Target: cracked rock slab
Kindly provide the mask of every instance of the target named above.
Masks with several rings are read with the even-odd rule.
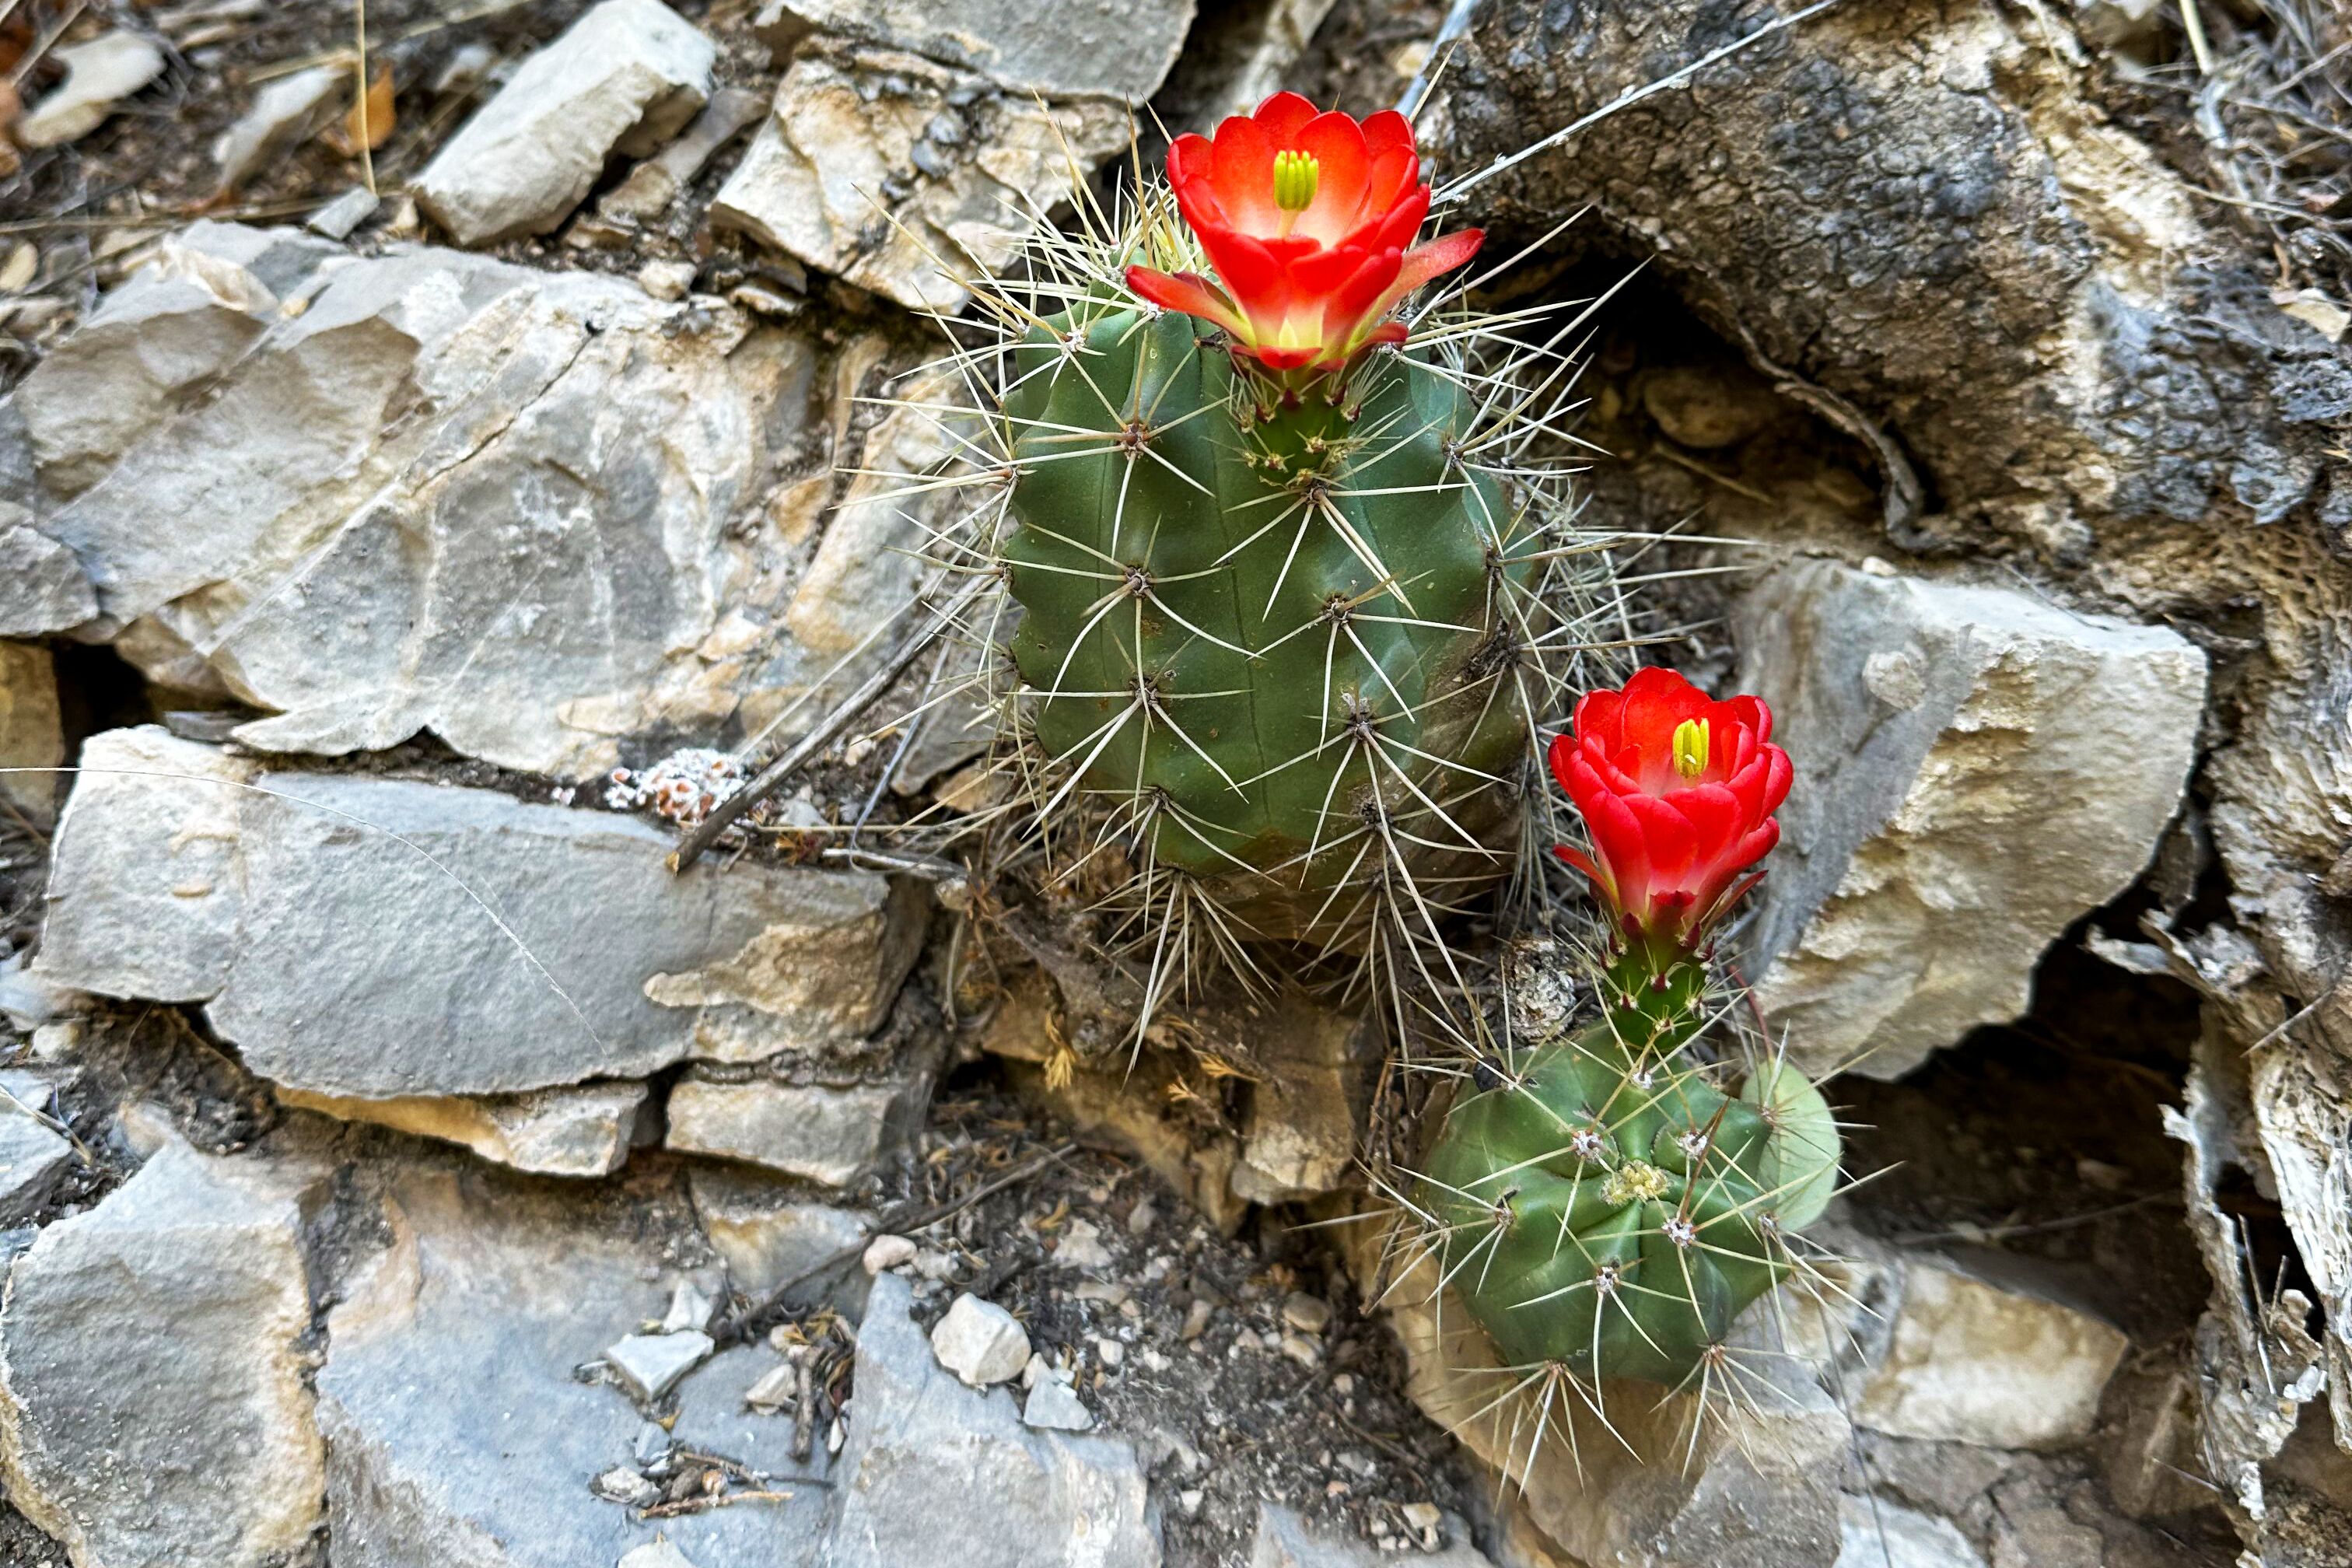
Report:
[[[93,1209],[49,1226],[11,1268],[0,1331],[0,1468],[9,1500],[87,1568],[177,1568],[194,1562],[226,1568],[270,1568],[304,1551],[321,1513],[324,1459],[307,1380],[311,1310],[303,1240],[306,1184],[247,1162],[210,1158],[173,1142]]]
[[[0,641],[0,770],[55,770],[66,762],[61,710],[52,656],[46,647],[34,644]],[[37,825],[53,819],[63,777],[54,771],[0,772],[0,802],[9,803]]]
[[[902,1081],[850,1085],[793,1084],[765,1078],[735,1083],[689,1076],[673,1086],[668,1100],[666,1146],[676,1151],[739,1161],[833,1187],[845,1187],[874,1164],[891,1138],[919,1114],[927,1103],[930,1079],[926,1072]]]
[[[753,22],[772,43],[789,44],[812,28],[967,68],[1015,92],[1054,95],[1095,95],[1139,102],[1151,97],[1175,63],[1195,14],[1194,0],[766,0]]]
[[[550,232],[587,195],[612,153],[645,157],[678,132],[708,99],[717,45],[660,0],[604,0],[520,67],[502,89],[442,148],[412,186],[421,207],[463,246],[479,247],[520,235]]]
[[[1088,170],[1129,143],[1129,116],[1122,103],[1099,97],[1045,101],[913,55],[813,39],[800,49],[778,86],[772,110],[713,202],[711,220],[914,310],[954,311],[970,297],[961,278],[989,275],[1010,261],[1027,230],[1022,214],[1050,209],[1069,196],[1072,159]]]
[[[908,1316],[909,1287],[894,1274],[876,1279],[866,1316],[860,1328],[847,1437],[835,1471],[834,1523],[824,1568],[1158,1568],[1162,1553],[1142,1471],[1131,1446],[1116,1440],[1040,1431],[1024,1426],[1009,1391],[967,1389],[934,1358],[929,1340]]]
[[[824,460],[818,348],[803,334],[751,324],[722,305],[656,300],[625,278],[530,269],[447,248],[415,247],[359,258],[313,237],[207,222],[185,229],[37,369],[16,395],[35,464],[28,526],[67,560],[21,541],[0,550],[40,553],[59,582],[37,595],[0,577],[0,618],[69,623],[164,684],[235,697],[266,713],[236,738],[255,749],[334,754],[387,748],[428,729],[462,753],[517,770],[582,782],[604,777],[629,747],[715,734],[748,698],[772,710],[811,683],[800,648],[779,628],[801,556],[758,521],[768,492]]]
[[[821,1489],[801,1487],[791,1500],[648,1521],[590,1491],[594,1478],[631,1463],[644,1418],[622,1389],[578,1380],[572,1371],[663,1311],[679,1258],[696,1252],[691,1215],[671,1193],[607,1190],[593,1202],[478,1167],[461,1171],[422,1163],[383,1169],[375,1195],[388,1245],[359,1265],[330,1321],[328,1363],[318,1377],[320,1422],[329,1442],[327,1488],[336,1568],[412,1568],[425,1562],[475,1568],[572,1568],[608,1563],[664,1536],[700,1568],[812,1568],[825,1510]]]
[[[1759,998],[1808,1072],[1849,1067],[1872,1077],[1897,1077],[1980,1024],[2007,1021],[2028,1009],[2035,963],[2074,921],[2123,891],[2147,865],[2187,787],[2206,689],[2206,655],[2172,629],[2074,613],[2025,593],[1806,559],[1776,571],[1740,603],[1734,626],[1744,654],[1738,686],[1768,700],[1797,771],[1750,939]]]
[[[648,1101],[648,1087],[640,1081],[590,1083],[478,1098],[417,1096],[374,1099],[321,1094],[280,1086],[276,1094],[281,1104],[348,1121],[370,1122],[409,1134],[455,1143],[495,1163],[541,1174],[593,1177],[612,1173],[625,1162]]]
[[[40,972],[52,980],[106,995],[204,1004],[208,1021],[262,1077],[312,1095],[372,1099],[516,1094],[599,1079],[640,1078],[693,1056],[714,1014],[725,1021],[730,1052],[815,1050],[861,1036],[880,1022],[913,956],[912,904],[877,876],[776,866],[672,875],[662,867],[669,836],[636,818],[520,802],[498,793],[382,777],[273,773],[151,728],[96,736],[84,751],[88,774],[59,823]]]

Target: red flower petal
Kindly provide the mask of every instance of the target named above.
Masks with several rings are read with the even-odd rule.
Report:
[[[1370,163],[1360,126],[1351,116],[1336,111],[1320,114],[1298,132],[1294,146],[1318,160],[1318,174],[1316,199],[1297,218],[1296,229],[1327,245],[1338,242],[1361,220]]]
[[[1139,267],[1129,267],[1125,279],[1129,290],[1143,299],[1167,309],[1202,318],[1238,336],[1247,335],[1247,323],[1223,295],[1197,274],[1188,273],[1171,275]]]
[[[1270,96],[1260,104],[1252,116],[1254,121],[1270,134],[1278,147],[1296,147],[1299,132],[1318,116],[1311,100],[1297,93],[1285,90]]]

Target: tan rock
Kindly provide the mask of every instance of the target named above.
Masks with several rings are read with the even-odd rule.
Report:
[[[47,650],[37,645],[0,641],[0,816],[10,806],[38,827],[53,822],[63,777],[58,773],[37,771],[61,767],[65,759],[60,711],[52,659]]]
[[[415,1096],[373,1100],[281,1088],[277,1096],[287,1106],[458,1144],[487,1159],[524,1171],[560,1175],[601,1177],[625,1163],[648,1093],[641,1081],[561,1087],[512,1095],[477,1098]]]

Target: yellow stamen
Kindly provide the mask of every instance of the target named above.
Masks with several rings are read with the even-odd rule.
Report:
[[[1297,151],[1283,151],[1276,153],[1274,164],[1274,196],[1276,206],[1285,213],[1295,214],[1303,211],[1313,204],[1319,185],[1319,162],[1313,154]]]
[[[1685,779],[1696,779],[1706,771],[1709,760],[1710,734],[1708,722],[1704,720],[1686,720],[1677,726],[1672,737],[1674,764],[1678,774]]]

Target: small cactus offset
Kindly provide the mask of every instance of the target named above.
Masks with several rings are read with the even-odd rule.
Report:
[[[1586,1385],[1622,1376],[1681,1387],[1707,1376],[1741,1312],[1792,1273],[1791,1236],[1822,1215],[1837,1183],[1841,1140],[1820,1092],[1784,1063],[1766,1062],[1736,1089],[1689,1049],[1708,1018],[1706,942],[1716,923],[1754,879],[1741,879],[1778,838],[1771,815],[1789,789],[1789,761],[1769,741],[1769,710],[1751,697],[1717,704],[1670,672],[1644,669],[1622,690],[1591,694],[1552,751],[1554,768],[1591,828],[1594,854],[1561,853],[1588,876],[1616,924],[1617,954],[1597,987],[1598,1016],[1481,1066],[1474,1089],[1446,1114],[1421,1177],[1415,1207],[1428,1221],[1444,1275],[1511,1363],[1559,1368]]]

